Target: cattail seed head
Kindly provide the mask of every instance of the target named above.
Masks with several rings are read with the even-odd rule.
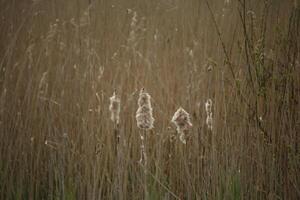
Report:
[[[205,104],[205,108],[207,115],[206,122],[208,129],[212,130],[213,129],[213,125],[212,110],[212,104],[213,104],[211,99],[208,99],[206,103]]]
[[[177,129],[177,131],[180,135],[180,140],[184,143],[186,143],[184,133],[184,131],[188,130],[192,125],[191,121],[190,120],[190,116],[184,109],[180,107],[174,114],[171,121],[172,122],[174,123]]]
[[[209,113],[207,116],[206,123],[208,127],[208,129],[212,130],[213,128],[213,122],[212,113]]]
[[[212,111],[212,100],[210,99],[209,98],[205,104],[205,107],[206,113],[211,113]]]
[[[149,130],[147,129],[151,129],[155,126],[153,126],[154,122],[153,113],[152,115],[153,110],[151,104],[151,97],[147,92],[146,93],[144,88],[142,88],[139,95],[138,104],[138,109],[136,113],[137,126],[142,129]]]
[[[186,144],[186,140],[185,135],[184,133],[180,133],[180,134],[179,138],[182,143],[185,144]]]
[[[138,105],[139,107],[143,107],[145,105],[150,105],[151,108],[151,104],[150,100],[151,98],[149,94],[144,91],[144,88],[143,88],[140,93],[138,101]]]
[[[110,104],[109,109],[111,113],[111,119],[114,123],[119,124],[119,120],[120,106],[120,99],[121,98],[117,97],[116,92],[114,92],[112,97],[110,97]]]

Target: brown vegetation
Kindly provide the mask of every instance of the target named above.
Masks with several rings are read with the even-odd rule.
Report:
[[[142,199],[146,196],[150,199],[300,199],[300,105],[300,9],[297,1],[289,0],[193,0],[187,1],[181,0],[114,0],[108,1],[94,0],[23,0],[0,0],[0,199]],[[135,118],[139,91],[143,86],[150,93],[155,121],[154,128],[147,131],[147,171],[139,164],[141,140]],[[171,120],[175,111],[181,105],[190,115],[193,126],[189,128],[187,144],[182,143]],[[111,94],[116,90],[121,102],[118,123],[112,122],[109,108]],[[205,104],[209,98],[213,103],[211,110],[213,128],[208,128]]]

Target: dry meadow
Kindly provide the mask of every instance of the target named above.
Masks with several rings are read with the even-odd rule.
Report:
[[[201,199],[205,200],[226,199],[248,199],[293,200],[300,199],[300,20],[300,1],[294,0],[85,0],[0,0],[0,199],[40,200],[45,199],[87,200],[104,199],[136,200],[147,199]],[[136,115],[141,87],[150,95],[152,116],[154,120],[153,128],[146,130],[137,127]],[[181,107],[189,114],[190,122],[183,131],[186,141],[182,143],[178,128],[171,121],[174,113]],[[110,98],[115,91],[120,100],[119,118],[111,118]],[[209,113],[206,106],[210,98],[212,104]],[[147,157],[147,162],[139,160],[144,153]]]

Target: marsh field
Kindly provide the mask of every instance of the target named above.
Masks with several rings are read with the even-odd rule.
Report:
[[[249,199],[292,200],[300,199],[300,1],[294,0],[115,0],[0,0],[0,199],[40,200],[73,199],[83,200],[108,199],[132,200],[151,199],[213,200],[222,199]],[[176,118],[181,113],[173,114],[181,107],[183,119]],[[139,124],[137,120],[144,120],[148,125]],[[141,102],[148,104],[140,110]]]

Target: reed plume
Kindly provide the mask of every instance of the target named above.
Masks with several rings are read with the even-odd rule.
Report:
[[[111,113],[111,119],[115,124],[119,124],[119,120],[120,108],[120,99],[116,94],[116,92],[114,92],[112,97],[110,97],[110,104],[109,109]]]
[[[151,96],[144,90],[146,89],[142,88],[139,95],[138,104],[138,109],[136,113],[137,126],[141,129],[148,130],[153,128],[154,121],[153,114],[152,115],[153,110],[151,104],[151,100],[150,102]]]
[[[181,106],[174,114],[171,121],[174,123],[177,129],[177,131],[180,136],[180,140],[185,144],[186,144],[185,131],[187,131],[192,125],[191,120],[190,122],[190,117],[189,113],[187,113]]]
[[[212,110],[212,100],[210,99],[209,98],[205,104],[205,109],[207,114],[206,123],[208,127],[209,130],[212,130],[213,129],[213,125]]]

